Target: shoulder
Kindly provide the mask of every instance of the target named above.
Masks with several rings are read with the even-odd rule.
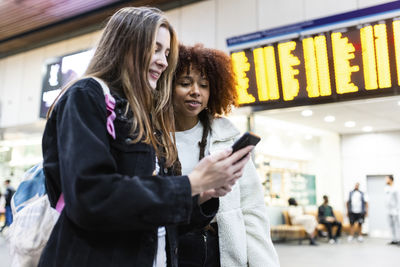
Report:
[[[237,130],[237,129],[234,125],[228,118],[224,117],[218,117],[213,120],[213,126],[220,127],[227,127],[232,128]]]
[[[102,96],[103,94],[101,85],[95,80],[92,78],[84,78],[79,80],[78,80],[71,85],[67,90],[65,94],[65,95],[69,95],[79,93],[92,95],[97,96]]]
[[[91,78],[84,78],[76,81],[68,87],[58,101],[56,107],[55,105],[55,110],[62,109],[66,106],[71,105],[79,105],[84,106],[97,105],[104,102],[104,96],[103,91],[101,86],[98,82]]]
[[[232,122],[228,119],[224,117],[221,117],[214,119],[212,123],[212,134],[214,139],[219,140],[233,139],[239,136],[240,132]]]

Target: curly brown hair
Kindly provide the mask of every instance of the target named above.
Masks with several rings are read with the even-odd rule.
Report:
[[[173,81],[173,87],[175,89],[177,78],[185,72],[190,73],[191,68],[197,70],[206,77],[209,83],[210,93],[207,108],[200,112],[198,116],[203,126],[203,132],[201,141],[199,143],[200,150],[199,159],[201,160],[204,156],[208,133],[212,131],[212,123],[213,119],[221,115],[226,115],[230,113],[233,106],[238,106],[238,95],[236,89],[236,81],[232,66],[231,59],[227,54],[222,51],[205,47],[201,44],[197,44],[193,46],[185,46],[181,44],[179,47],[179,53],[178,62]],[[181,172],[179,159],[174,168],[178,174]]]
[[[179,57],[173,83],[174,87],[177,78],[184,72],[190,73],[190,67],[197,69],[200,73],[206,77],[209,82],[210,88],[210,94],[207,106],[208,110],[202,112],[208,112],[212,119],[220,115],[226,115],[230,113],[233,106],[237,106],[237,101],[236,80],[234,74],[230,57],[224,52],[216,49],[206,48],[201,44],[197,44],[193,46],[186,46],[181,44],[179,47]]]

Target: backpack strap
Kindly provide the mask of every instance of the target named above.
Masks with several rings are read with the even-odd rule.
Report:
[[[112,139],[116,139],[116,136],[113,121],[115,120],[116,116],[115,111],[114,113],[115,103],[116,102],[113,96],[111,95],[110,90],[106,83],[101,79],[97,77],[91,76],[91,78],[97,81],[101,86],[103,90],[103,94],[105,95],[106,108],[108,112],[107,119],[107,130],[109,134],[114,138]]]
[[[113,121],[115,120],[116,116],[115,111],[114,113],[115,104],[115,100],[113,96],[111,95],[110,90],[106,83],[104,81],[97,77],[91,76],[90,78],[94,79],[95,80],[99,83],[102,88],[104,96],[105,96],[105,100],[107,112],[107,130],[109,134],[114,138],[112,139],[116,139],[115,129],[114,126]],[[62,192],[56,204],[56,208],[57,212],[61,213],[65,205],[63,193]]]
[[[57,202],[55,210],[56,208],[57,212],[61,213],[65,205],[63,193],[62,192]]]

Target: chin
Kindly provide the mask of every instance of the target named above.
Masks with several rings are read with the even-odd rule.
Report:
[[[155,83],[151,82],[149,82],[151,89],[155,90],[157,86],[157,85],[156,81]]]

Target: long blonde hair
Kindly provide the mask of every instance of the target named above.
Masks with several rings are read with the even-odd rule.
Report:
[[[148,7],[127,7],[119,10],[112,16],[105,27],[92,59],[86,71],[84,76],[95,76],[105,81],[111,90],[124,94],[133,113],[133,123],[131,133],[135,132],[135,139],[131,142],[135,143],[141,141],[153,145],[159,157],[165,157],[167,166],[171,166],[177,157],[177,153],[173,138],[169,133],[174,132],[174,117],[171,96],[172,92],[171,87],[173,76],[177,62],[178,54],[178,43],[175,31],[159,9]],[[148,80],[149,64],[155,45],[156,34],[160,27],[165,27],[169,31],[171,39],[168,66],[159,78],[155,91],[151,87]],[[153,133],[160,131],[159,138]]]

